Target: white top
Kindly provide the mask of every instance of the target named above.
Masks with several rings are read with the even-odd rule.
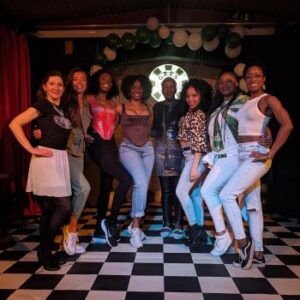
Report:
[[[261,99],[268,94],[265,93],[261,95],[252,99],[249,99],[242,108],[238,111],[237,115],[238,125],[238,131],[239,135],[244,136],[260,136],[264,134],[265,130],[270,119],[270,117],[263,114],[258,108],[258,104]]]

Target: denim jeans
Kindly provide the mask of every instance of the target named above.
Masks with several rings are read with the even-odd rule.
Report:
[[[201,192],[205,202],[212,217],[216,232],[223,232],[226,228],[223,213],[223,208],[221,200],[219,196],[220,192],[232,176],[239,166],[238,147],[229,149],[223,151],[222,154],[226,153],[226,157],[221,158],[217,158],[213,165],[213,166],[206,178],[201,188]],[[262,231],[263,215],[260,197],[260,180],[258,180],[243,194],[244,198],[244,203],[247,209],[253,209],[253,203],[255,203],[257,210],[248,214],[249,220],[249,227],[251,235],[255,241],[255,251],[262,251],[263,247],[263,229]],[[259,226],[256,224],[262,224]]]
[[[119,150],[121,163],[122,163],[132,177],[134,182],[133,188],[132,201],[132,207],[131,216],[132,218],[143,217],[145,212],[146,205],[147,199],[147,194],[152,171],[154,163],[154,150],[151,142],[149,141],[144,145],[139,147],[127,140],[121,142]]]
[[[72,206],[73,214],[78,218],[79,218],[85,205],[91,188],[89,183],[85,177],[83,173],[84,165],[84,157],[76,157],[68,154],[69,159],[70,171],[71,186],[72,192]]]
[[[234,173],[238,166],[238,151],[237,147],[233,150],[226,153],[226,157],[216,158],[212,168],[208,174],[201,188],[201,193],[207,206],[212,218],[215,228],[216,232],[220,232],[225,231],[226,227],[223,215],[223,210],[222,203],[220,199],[219,194],[225,185]]]
[[[188,222],[190,226],[200,223],[201,217],[203,220],[203,208],[202,204],[203,198],[197,196],[197,190],[195,193],[193,199],[190,195],[190,192],[195,183],[190,181],[189,176],[194,157],[190,150],[182,151],[185,158],[185,164],[180,177],[178,184],[176,188],[176,194],[179,200],[186,215]],[[204,171],[205,168],[201,161],[200,161],[198,169],[200,174]]]
[[[253,231],[262,231],[262,220],[261,205],[260,197],[257,197],[257,191],[255,191],[255,185],[262,176],[267,173],[271,166],[271,161],[269,160],[262,162],[255,162],[250,156],[253,151],[258,151],[262,153],[268,152],[268,149],[262,146],[257,142],[251,142],[247,143],[243,143],[239,144],[239,165],[229,180],[220,193],[220,198],[236,239],[238,240],[246,238],[242,220],[241,212],[236,200],[239,195],[243,193],[248,189],[250,189],[250,196],[246,197],[245,202],[248,210],[254,210],[249,213],[249,221],[252,227],[252,231],[251,235],[253,235]],[[263,251],[257,249],[259,245],[256,245],[255,250],[258,251]],[[251,195],[251,187],[253,187],[252,192],[255,196]]]

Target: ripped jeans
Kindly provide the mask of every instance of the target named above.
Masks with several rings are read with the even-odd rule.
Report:
[[[249,189],[250,193],[245,199],[245,203],[249,214],[249,225],[252,229],[250,234],[254,237],[256,251],[263,251],[262,244],[263,218],[260,197],[257,197],[255,185],[260,178],[267,173],[271,166],[271,159],[264,162],[255,162],[250,156],[253,151],[258,151],[262,153],[267,153],[268,149],[264,147],[257,142],[239,143],[239,158],[238,162],[239,164],[237,168],[221,191],[220,198],[236,239],[238,240],[245,239],[246,236],[242,220],[241,212],[238,204],[236,200],[238,196],[244,193]],[[261,241],[258,240],[254,232],[261,233]],[[252,192],[255,196],[251,197]]]

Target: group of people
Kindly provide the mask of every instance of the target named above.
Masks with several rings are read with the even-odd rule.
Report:
[[[185,238],[183,223],[183,211],[186,216],[190,229],[185,244],[190,247],[196,247],[207,238],[204,223],[203,199],[206,204],[215,226],[215,242],[211,254],[219,256],[225,253],[234,241],[225,226],[223,210],[226,214],[238,247],[238,257],[233,264],[247,270],[253,262],[263,266],[263,216],[260,198],[260,179],[270,168],[272,159],[287,139],[292,129],[290,117],[277,98],[264,92],[265,74],[262,66],[252,65],[245,68],[244,76],[250,95],[243,95],[238,88],[238,79],[232,71],[223,72],[218,79],[216,92],[214,96],[210,85],[205,80],[191,79],[185,83],[179,100],[175,99],[177,85],[175,79],[168,77],[162,83],[162,92],[166,100],[156,103],[152,109],[147,103],[151,93],[151,83],[145,75],[129,75],[122,81],[121,90],[126,102],[118,105],[114,100],[120,92],[110,71],[102,69],[92,75],[88,83],[87,73],[77,67],[70,72],[65,87],[62,75],[56,71],[49,72],[43,80],[38,93],[38,99],[32,106],[12,120],[10,127],[17,140],[32,156],[28,175],[27,190],[35,195],[42,209],[40,232],[41,241],[38,251],[38,259],[46,270],[58,270],[65,260],[51,252],[54,238],[59,228],[63,226],[62,248],[70,255],[84,252],[84,248],[78,243],[77,222],[85,205],[91,187],[83,173],[85,150],[101,171],[100,193],[97,203],[97,221],[93,241],[106,240],[111,247],[116,246],[120,238],[117,223],[118,213],[131,185],[133,185],[132,196],[131,221],[128,230],[131,245],[136,248],[142,247],[146,236],[142,230],[142,221],[145,213],[149,183],[154,163],[161,187],[162,198],[163,223],[161,237]],[[266,139],[267,125],[272,115],[279,122],[280,128],[271,146]],[[34,121],[39,129],[33,134],[38,140],[38,147],[33,147],[23,131],[23,126]],[[237,197],[244,195],[244,203],[248,212],[250,236],[246,236]],[[111,212],[107,217],[108,204],[113,179],[119,181],[113,196]],[[116,126],[122,127],[122,137],[118,150],[114,137]],[[173,223],[172,218],[173,210],[175,218]]]

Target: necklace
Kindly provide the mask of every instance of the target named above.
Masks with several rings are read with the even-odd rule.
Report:
[[[63,110],[57,107],[56,105],[52,104],[53,108],[58,114],[59,115],[54,115],[54,117],[53,118],[55,123],[62,128],[67,129],[67,130],[72,129],[72,125],[69,119],[67,119],[64,115],[64,114]]]
[[[62,109],[58,108],[56,105],[52,104],[53,107],[56,112],[62,117],[64,117],[64,111],[63,113]]]

